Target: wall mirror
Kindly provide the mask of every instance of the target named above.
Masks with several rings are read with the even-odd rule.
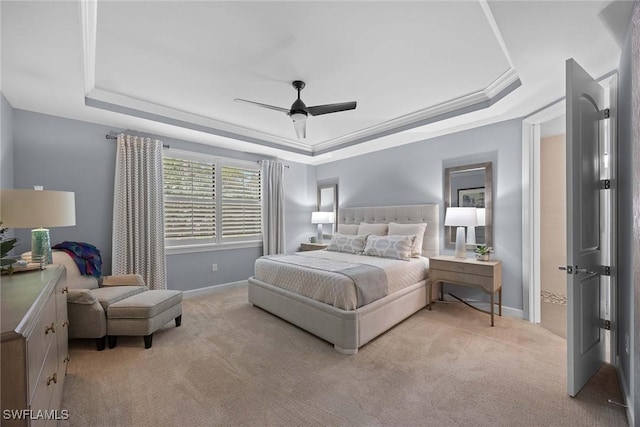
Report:
[[[328,184],[324,185],[319,185],[317,191],[317,210],[325,212],[333,212],[335,220],[333,224],[323,224],[323,234],[328,236],[335,234],[337,229],[338,197],[338,191],[337,184]]]
[[[445,208],[452,207],[478,207],[478,224],[484,220],[484,225],[479,225],[475,229],[476,244],[483,244],[492,247],[492,208],[493,204],[492,193],[492,162],[487,162],[462,166],[446,168],[444,180],[445,186]],[[445,246],[449,248],[455,247],[456,232],[453,227],[445,227]],[[475,245],[467,243],[467,249],[473,249]]]

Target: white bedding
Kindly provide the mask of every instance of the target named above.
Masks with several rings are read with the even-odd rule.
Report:
[[[294,255],[313,259],[310,267],[271,261],[267,258],[259,258],[255,264],[255,278],[261,281],[345,310],[355,310],[358,305],[356,288],[353,280],[337,271],[349,264],[363,264],[375,266],[383,269],[387,277],[388,289],[388,295],[428,278],[428,259],[423,257],[413,258],[409,261],[375,257],[323,250],[319,251],[300,252]]]

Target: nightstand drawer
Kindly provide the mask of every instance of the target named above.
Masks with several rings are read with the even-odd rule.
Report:
[[[309,251],[322,250],[327,248],[328,244],[329,243],[301,243],[300,250],[301,251]]]
[[[430,262],[430,269],[443,270],[459,273],[464,273],[468,274],[492,277],[494,274],[494,263],[488,262],[485,264],[461,262],[453,262],[445,260],[431,259]]]
[[[488,291],[493,291],[497,290],[497,285],[494,290],[494,284],[495,282],[493,277],[474,274],[461,273],[457,272],[441,270],[436,270],[430,269],[430,279],[432,282],[439,281],[472,285],[477,285],[482,287]]]

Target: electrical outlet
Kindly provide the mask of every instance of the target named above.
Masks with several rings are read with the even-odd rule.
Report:
[[[218,265],[216,264],[212,264],[212,272],[217,272],[218,270]]]

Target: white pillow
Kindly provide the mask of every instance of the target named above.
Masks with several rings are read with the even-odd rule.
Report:
[[[357,224],[338,224],[337,233],[345,235],[357,235],[358,233],[359,225]]]
[[[358,233],[356,233],[360,235],[365,234],[369,234],[382,236],[387,234],[388,224],[374,224],[362,222],[359,226]]]
[[[368,235],[354,235],[334,234],[332,238],[327,247],[328,252],[329,251],[343,252],[357,254],[361,254],[364,249],[367,239]]]
[[[422,251],[423,239],[427,224],[425,223],[406,224],[402,224],[391,222],[388,226],[388,235],[414,235],[415,237],[412,248],[412,257],[418,257],[422,255]]]
[[[366,242],[366,246],[364,250],[364,254],[367,255],[404,260],[411,260],[411,247],[414,239],[410,236],[403,235],[387,236],[381,236],[369,235]]]

